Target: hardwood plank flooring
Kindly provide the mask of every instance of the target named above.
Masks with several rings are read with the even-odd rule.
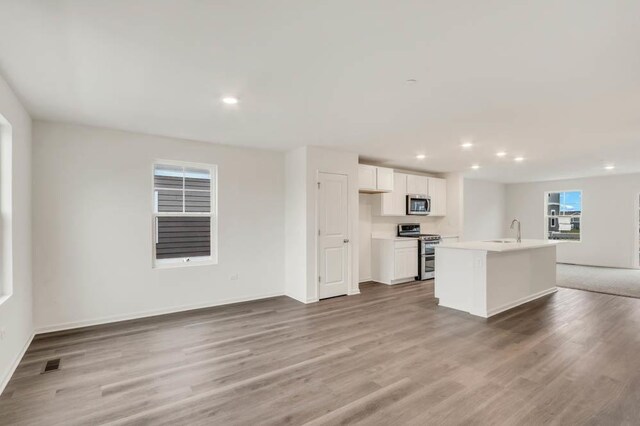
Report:
[[[432,281],[391,286],[368,283],[361,285],[362,294],[307,305],[282,297],[36,336],[0,399],[0,425],[212,425],[448,424],[549,424],[640,425],[640,299],[565,289],[487,320],[437,306]],[[61,370],[41,374],[47,360],[61,358]]]

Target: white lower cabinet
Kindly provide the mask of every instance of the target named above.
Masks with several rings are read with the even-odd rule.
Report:
[[[374,281],[390,285],[406,282],[413,281],[418,274],[418,241],[415,239],[401,240],[390,238],[374,238],[372,241],[372,277]]]
[[[416,246],[412,248],[394,248],[394,280],[398,280],[410,278],[414,279],[418,271],[418,250]]]

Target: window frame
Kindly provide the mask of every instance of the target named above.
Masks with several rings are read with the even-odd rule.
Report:
[[[218,264],[218,180],[217,165],[210,164],[158,159],[152,162],[151,167],[151,188],[150,192],[151,200],[151,235],[152,257],[152,268],[159,269],[181,267],[214,265]],[[210,203],[211,205],[210,212],[156,212],[155,183],[155,170],[156,166],[171,166],[176,167],[208,170],[210,174]],[[158,217],[177,217],[175,216],[192,217],[210,217],[210,256],[205,257],[185,258],[161,259],[156,259],[156,242],[157,238],[156,221]]]
[[[10,224],[10,219],[13,214],[13,167],[12,163],[13,159],[13,128],[10,122],[0,113],[0,307],[12,297],[14,292],[13,271],[13,245],[12,230]]]
[[[544,239],[550,241],[557,241],[571,243],[582,243],[583,239],[583,230],[584,204],[584,194],[582,189],[571,189],[569,190],[556,190],[546,191],[544,194],[544,201],[543,205],[544,209]],[[560,193],[569,193],[574,192],[580,193],[581,207],[580,215],[576,216],[565,216],[568,217],[578,217],[580,220],[580,226],[579,239],[573,240],[568,239],[566,240],[561,239],[557,240],[549,240],[549,219],[555,219],[557,220],[561,217],[560,212],[560,208],[558,208],[558,214],[554,216],[548,214],[548,200],[550,194]]]

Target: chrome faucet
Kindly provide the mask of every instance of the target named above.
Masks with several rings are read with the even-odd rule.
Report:
[[[517,242],[520,243],[521,243],[522,239],[521,238],[521,224],[519,220],[515,219],[513,219],[512,223],[511,221],[510,229],[514,229],[514,224],[518,223],[517,224]]]

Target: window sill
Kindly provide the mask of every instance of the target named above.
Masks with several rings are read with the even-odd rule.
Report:
[[[210,260],[197,261],[183,262],[177,262],[157,263],[153,265],[153,269],[166,269],[179,268],[201,266],[212,266],[218,264],[217,260]]]

